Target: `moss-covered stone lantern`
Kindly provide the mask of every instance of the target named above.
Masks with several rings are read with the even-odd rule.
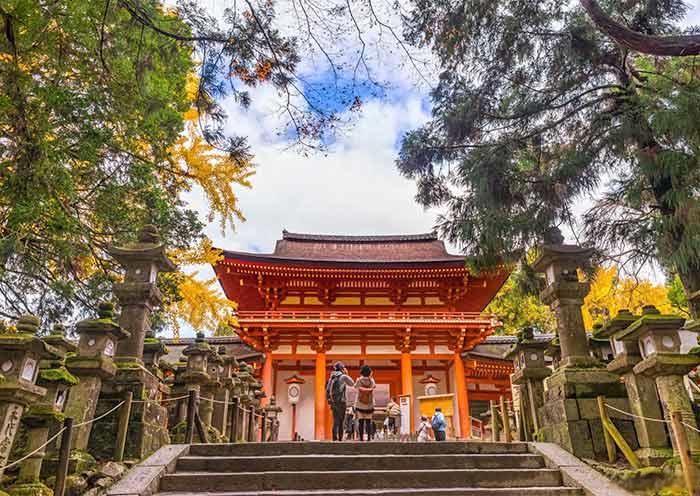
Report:
[[[182,380],[187,386],[188,390],[200,390],[201,385],[210,380],[208,360],[212,354],[212,350],[210,346],[206,341],[204,333],[198,331],[194,342],[186,347],[181,354],[187,357],[187,363],[185,371],[181,375]]]
[[[638,457],[648,465],[656,465],[664,462],[670,453],[670,445],[667,432],[664,424],[644,419],[661,419],[663,414],[656,390],[656,384],[653,378],[645,375],[638,375],[633,370],[634,366],[642,361],[640,350],[637,338],[623,335],[627,328],[639,319],[627,309],[621,309],[615,317],[595,332],[598,339],[608,339],[614,352],[614,359],[607,364],[607,370],[621,376],[628,394],[630,411],[637,416],[634,420],[635,429],[640,448],[637,452]]]
[[[618,340],[636,340],[641,354],[642,360],[633,367],[634,374],[649,376],[655,380],[658,393],[666,419],[669,420],[672,412],[681,412],[684,422],[697,429],[697,423],[683,379],[685,375],[700,364],[700,357],[689,354],[681,353],[681,338],[679,332],[686,320],[674,315],[662,315],[653,305],[643,307],[642,316],[618,335]],[[700,454],[700,435],[695,430],[686,428],[689,446],[692,454]]]
[[[229,404],[233,393],[235,378],[235,370],[238,366],[236,358],[232,355],[228,355],[225,345],[218,348],[218,355],[220,360],[218,377],[220,385],[214,396],[215,401],[212,422],[212,426],[220,432],[225,437],[227,436],[229,409]]]
[[[220,377],[223,366],[223,362],[218,353],[217,349],[210,347],[210,353],[208,357],[207,365],[209,380],[202,384],[200,394],[202,400],[199,405],[199,411],[201,419],[205,425],[212,427],[212,423],[215,401],[215,397],[222,387],[222,383]],[[217,434],[221,434],[218,430]]]
[[[268,431],[268,439],[272,441],[276,441],[279,436],[279,415],[282,411],[282,408],[277,405],[275,396],[271,396],[270,400],[268,405],[263,408],[266,413],[266,417],[270,423],[270,428]]]
[[[4,381],[0,382],[0,478],[3,473],[11,451],[15,436],[19,427],[21,418],[27,407],[37,402],[47,394],[46,389],[36,384],[39,371],[39,362],[45,358],[53,358],[59,356],[58,351],[37,337],[40,321],[36,316],[26,315],[19,318],[16,327],[16,332],[9,333],[6,328],[0,336],[0,372],[4,377]]]
[[[144,341],[143,360],[145,367],[162,382],[164,378],[163,371],[160,366],[160,358],[168,353],[168,349],[162,341],[161,339],[157,338],[153,330],[148,330]]]
[[[77,354],[66,357],[66,368],[81,381],[72,388],[65,411],[67,416],[72,417],[76,424],[81,424],[94,418],[102,386],[103,380],[114,376],[118,372],[114,359],[117,345],[119,341],[128,337],[129,333],[118,325],[114,320],[114,305],[109,302],[99,303],[97,319],[89,319],[79,322],[76,327],[76,332],[79,336]],[[79,450],[86,450],[93,424],[86,424],[72,429],[72,448]]]
[[[579,278],[579,272],[588,268],[594,249],[580,246],[564,244],[564,239],[558,228],[551,228],[544,236],[545,243],[539,248],[539,255],[533,265],[534,271],[545,274],[546,286],[540,293],[541,300],[550,306],[556,317],[558,342],[561,348],[561,359],[552,375],[546,379],[545,386],[546,395],[545,404],[540,410],[541,429],[542,437],[545,441],[557,443],[580,458],[594,458],[605,454],[605,443],[599,443],[598,438],[602,438],[602,426],[599,415],[588,406],[595,405],[596,397],[603,394],[607,398],[626,398],[626,392],[617,375],[609,373],[601,362],[592,357],[584,324],[582,310],[584,299],[590,288],[590,283]],[[588,412],[584,416],[579,412]],[[631,431],[632,424],[628,422]]]
[[[544,379],[551,374],[551,369],[547,366],[545,358],[545,351],[549,345],[548,341],[535,339],[534,328],[526,327],[519,332],[517,344],[507,353],[506,358],[513,360],[514,366],[514,372],[511,376],[511,383],[520,387],[521,393],[520,401],[526,429],[529,435],[531,440],[535,433],[540,430],[539,409],[544,405]]]
[[[25,453],[34,453],[21,464],[16,484],[10,487],[10,495],[43,494],[51,495],[52,491],[40,482],[40,477],[42,466],[46,453],[46,449],[40,449],[46,443],[51,432],[57,432],[60,428],[64,418],[63,412],[70,388],[78,384],[79,380],[64,367],[64,360],[67,353],[76,351],[77,346],[65,338],[65,328],[60,325],[56,325],[51,333],[42,339],[58,351],[57,355],[43,359],[40,363],[40,369],[36,384],[46,389],[46,395],[35,403],[29,406],[22,417],[22,422],[26,429]]]

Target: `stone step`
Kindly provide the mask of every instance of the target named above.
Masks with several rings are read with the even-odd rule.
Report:
[[[415,489],[407,488],[399,490],[389,489],[360,490],[338,491],[291,491],[287,490],[273,491],[239,492],[209,492],[207,496],[340,496],[467,496],[584,496],[583,490],[569,487],[521,487],[519,488],[452,488],[430,489]],[[202,492],[160,492],[156,496],[202,496]]]
[[[283,455],[307,455],[311,454],[324,455],[388,455],[392,454],[403,455],[438,454],[523,454],[528,452],[526,443],[457,442],[430,442],[426,443],[410,442],[342,442],[338,443],[326,442],[277,442],[273,443],[201,444],[192,444],[190,450],[190,456],[260,456]]]
[[[410,488],[424,489],[469,487],[478,488],[555,487],[563,485],[560,470],[542,469],[460,469],[456,470],[379,470],[363,471],[247,472],[235,473],[201,472],[175,473],[166,475],[161,481],[160,491],[230,491],[234,489],[239,491],[312,490],[340,490],[359,489],[364,490]]]
[[[479,469],[514,468],[533,469],[545,467],[541,456],[529,454],[461,454],[445,455],[441,454],[427,455],[314,455],[254,456],[186,456],[179,459],[177,465],[177,472],[222,472],[311,471],[321,468],[326,471],[385,470],[396,470],[407,469],[422,470],[445,469]]]

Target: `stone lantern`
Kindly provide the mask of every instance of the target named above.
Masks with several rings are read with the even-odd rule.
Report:
[[[602,322],[593,325],[593,330],[591,335],[588,339],[592,357],[596,359],[596,360],[605,364],[609,363],[614,357],[614,352],[611,343],[607,338],[599,336],[599,331],[603,326]]]
[[[275,442],[278,438],[279,432],[279,415],[283,409],[277,405],[275,396],[271,396],[270,400],[268,405],[264,407],[266,414],[266,419],[270,420],[269,439]]]
[[[163,371],[160,367],[160,358],[168,353],[168,350],[164,343],[160,339],[156,337],[154,331],[150,330],[146,333],[144,341],[143,359],[145,367],[162,382],[164,378]]]
[[[182,375],[182,380],[187,386],[188,390],[200,390],[200,386],[210,380],[208,360],[212,353],[211,347],[206,341],[203,333],[198,332],[195,339],[195,342],[189,345],[183,350],[182,354],[187,357],[187,364],[185,370]]]
[[[78,377],[80,382],[72,388],[66,408],[66,415],[73,418],[76,424],[81,424],[94,418],[102,386],[103,380],[114,376],[117,370],[114,360],[117,344],[121,340],[129,336],[128,332],[123,329],[113,320],[114,314],[114,307],[112,303],[104,302],[98,306],[98,318],[85,320],[78,323],[76,327],[76,332],[79,336],[78,349],[77,354],[66,358],[66,368],[74,375]],[[72,449],[87,450],[92,424],[87,424],[72,429]]]
[[[218,355],[220,360],[218,377],[220,385],[214,397],[215,400],[212,420],[212,424],[225,438],[227,434],[229,410],[229,405],[234,387],[234,383],[235,369],[239,366],[234,356],[228,355],[225,346],[218,347]]]
[[[529,439],[534,438],[534,434],[540,429],[539,411],[544,403],[544,379],[551,374],[551,369],[546,365],[545,352],[549,345],[547,341],[536,339],[534,335],[535,328],[526,327],[519,333],[517,345],[504,357],[513,360],[514,366],[514,372],[511,376],[512,384],[520,387],[521,395],[520,399],[524,420],[524,427],[530,435]]]
[[[546,357],[550,357],[553,370],[558,370],[561,360],[561,348],[560,343],[558,337],[555,337],[549,341],[546,348],[544,353]]]
[[[655,379],[658,393],[666,419],[670,420],[672,412],[680,412],[685,423],[697,428],[697,422],[683,380],[685,375],[700,364],[700,357],[690,354],[681,354],[681,340],[679,332],[684,324],[684,319],[671,315],[662,315],[654,306],[644,306],[641,317],[623,331],[617,334],[619,340],[636,341],[642,358],[633,368],[634,373]],[[700,454],[700,434],[691,429],[686,428],[689,446],[692,454]]]
[[[602,438],[602,424],[599,416],[593,407],[597,396],[602,395],[608,398],[623,398],[627,395],[617,375],[609,373],[602,364],[591,355],[581,309],[590,287],[589,283],[578,279],[578,271],[589,267],[593,249],[563,243],[564,239],[559,230],[553,227],[545,235],[545,244],[541,246],[539,256],[533,265],[534,271],[545,274],[546,286],[540,293],[540,298],[554,311],[557,322],[557,335],[561,351],[561,358],[555,371],[545,382],[545,404],[539,412],[542,423],[541,431],[545,441],[556,442],[575,455],[582,458],[594,458],[605,454],[605,446],[597,440]]]
[[[648,465],[655,465],[663,462],[668,456],[670,447],[666,429],[662,423],[647,420],[643,418],[662,419],[661,405],[658,401],[655,380],[647,376],[635,374],[632,368],[642,360],[637,338],[622,337],[627,328],[638,319],[628,309],[621,309],[617,315],[597,331],[595,336],[600,339],[608,339],[614,354],[613,360],[608,363],[607,368],[610,372],[618,374],[622,377],[627,391],[631,413],[635,414],[634,423],[640,448],[637,452],[638,457]]]
[[[222,384],[220,377],[223,367],[223,361],[218,354],[216,349],[210,347],[210,351],[207,363],[207,372],[210,379],[201,385],[199,411],[202,422],[207,426],[212,427],[215,397],[222,388]]]
[[[253,384],[255,380],[251,373],[252,368],[245,362],[239,362],[239,368],[238,377],[240,381],[241,388],[240,403],[243,408],[246,409],[253,407],[254,393]],[[239,431],[239,438],[241,437],[246,438],[251,415],[248,411],[244,411],[238,423]]]
[[[3,332],[0,336],[0,373],[4,376],[4,380],[0,382],[0,478],[4,471],[4,467],[7,463],[20,422],[25,409],[35,403],[47,394],[46,389],[36,384],[41,358],[58,357],[58,351],[45,343],[36,336],[40,323],[38,317],[26,315],[19,318],[16,326],[17,332],[11,333]]]
[[[36,452],[20,464],[20,469],[16,484],[10,488],[10,494],[51,494],[51,490],[39,481],[46,452],[40,448],[47,443],[50,432],[57,432],[60,428],[64,419],[63,413],[70,388],[78,384],[79,380],[64,367],[64,361],[66,353],[75,351],[77,346],[65,338],[65,328],[60,325],[56,325],[50,335],[42,339],[49,344],[58,352],[56,356],[41,361],[37,385],[46,389],[47,393],[43,398],[28,407],[21,420],[27,430],[26,453]]]

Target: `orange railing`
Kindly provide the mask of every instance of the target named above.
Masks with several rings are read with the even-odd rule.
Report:
[[[401,320],[412,321],[477,321],[490,323],[497,320],[495,316],[476,312],[424,312],[380,311],[314,311],[278,310],[276,311],[239,311],[237,317],[239,321],[288,320],[311,320],[318,321],[347,320],[360,321],[364,320],[371,321]]]

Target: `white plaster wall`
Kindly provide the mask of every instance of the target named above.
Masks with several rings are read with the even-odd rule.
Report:
[[[396,346],[367,345],[366,350],[367,354],[391,354],[400,355],[400,352],[396,350]]]
[[[310,376],[303,376],[306,382],[301,385],[302,392],[300,400],[297,404],[297,419],[296,430],[304,439],[311,440],[314,438],[314,377]],[[279,405],[282,409],[280,416],[280,425],[279,440],[291,440],[292,407],[288,402],[286,378],[294,374],[277,374],[276,386],[277,388],[277,400]]]

